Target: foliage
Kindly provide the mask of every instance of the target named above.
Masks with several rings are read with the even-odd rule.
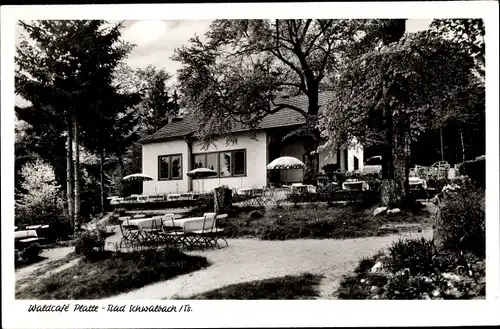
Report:
[[[71,267],[42,278],[38,281],[16,292],[16,298],[25,299],[100,299],[139,288],[152,283],[171,279],[176,276],[198,270],[208,266],[208,262],[205,257],[187,255],[176,249],[161,250],[151,249],[124,253],[108,253],[106,257],[97,261],[84,259]]]
[[[30,224],[49,223],[59,218],[62,211],[62,201],[60,197],[60,187],[56,182],[54,170],[48,163],[38,159],[33,162],[26,163],[21,170],[21,176],[22,180],[21,187],[24,192],[20,196],[16,205],[16,223],[26,225]]]
[[[441,214],[441,219],[440,228],[443,232],[444,238],[444,247],[453,250],[467,250],[481,256],[485,255],[486,248],[485,219],[485,195],[483,190],[470,188],[456,192],[445,198],[444,205],[440,210]]]
[[[471,254],[467,254],[465,258],[467,264],[464,263],[464,258],[455,252],[444,251],[438,251],[433,247],[432,241],[420,240],[409,240],[399,241],[394,244],[389,252],[382,251],[371,257],[362,259],[352,275],[344,276],[335,295],[342,299],[460,299],[485,298],[485,262]],[[463,270],[465,264],[472,271],[469,273]],[[412,250],[420,254],[420,259],[413,255]]]
[[[479,157],[474,160],[465,161],[457,165],[459,173],[467,176],[471,179],[475,186],[482,188],[486,188],[486,161],[485,157]]]
[[[382,129],[382,120],[384,111],[388,110],[392,112],[394,136],[409,130],[412,140],[418,139],[419,135],[429,128],[435,117],[446,108],[453,107],[466,108],[469,104],[469,87],[474,78],[471,72],[473,61],[459,50],[456,45],[439,37],[428,31],[414,34],[408,34],[398,42],[370,51],[347,65],[335,85],[333,98],[329,106],[322,116],[320,122],[324,137],[328,139],[328,144],[350,145],[354,136],[365,146],[386,144]]]
[[[129,44],[120,40],[122,25],[99,20],[40,20],[29,22],[19,21],[22,31],[21,40],[16,53],[16,68],[15,85],[16,93],[32,104],[28,107],[16,109],[18,117],[29,124],[30,137],[35,143],[29,148],[55,166],[57,182],[62,185],[66,178],[66,157],[65,148],[71,146],[66,144],[67,136],[72,134],[74,118],[79,128],[80,133],[79,143],[89,151],[102,155],[106,152],[118,152],[117,147],[121,145],[121,134],[127,126],[122,119],[133,104],[137,102],[137,94],[119,94],[112,84],[112,74],[119,62],[123,60],[133,47]],[[82,194],[82,201],[89,204],[94,202]],[[75,195],[79,195],[79,191],[75,190]]]
[[[24,261],[28,263],[30,263],[36,260],[40,257],[40,255],[43,250],[40,244],[38,243],[33,243],[31,244],[21,251],[21,256]]]
[[[204,213],[210,213],[214,212],[215,206],[214,198],[211,194],[206,196],[201,196],[199,200],[198,201],[198,205],[190,209],[185,215],[189,217],[190,216],[203,216]]]
[[[428,188],[431,188],[436,189],[437,193],[441,192],[444,187],[445,186],[449,184],[449,180],[446,178],[441,178],[435,177],[437,178],[432,177],[426,180],[426,181]]]
[[[475,60],[478,73],[484,77],[485,57],[485,44],[484,40],[485,32],[485,27],[482,19],[434,19],[431,24],[431,29],[442,35],[443,37],[448,38],[459,45],[461,49]]]
[[[107,235],[105,230],[99,229],[94,230],[88,230],[84,231],[77,235],[75,243],[75,253],[80,254],[89,259],[94,259],[92,258],[98,257],[104,252],[105,242]]]
[[[319,85],[326,71],[334,69],[337,62],[336,52],[341,51],[344,41],[354,34],[351,27],[346,20],[215,20],[206,35],[208,40],[203,43],[198,37],[192,38],[190,46],[177,49],[174,59],[185,65],[179,71],[180,90],[186,106],[195,111],[200,123],[199,130],[202,136],[207,135],[204,140],[208,144],[215,135],[221,134],[230,138],[230,131],[237,123],[255,128],[263,117],[285,107],[289,107],[306,117],[307,111],[278,102],[271,106],[278,92],[284,91],[290,94],[304,94],[309,96],[309,114],[316,115],[318,110],[318,99]]]
[[[185,299],[215,299],[220,300],[224,299],[239,300],[281,300],[304,299],[313,299],[319,296],[318,287],[322,278],[321,276],[305,273],[305,274],[294,276],[287,276],[262,280],[246,282],[227,286],[189,297]]]
[[[427,275],[433,272],[432,261],[435,252],[433,242],[422,238],[420,239],[401,239],[393,243],[388,249],[390,259],[387,265],[392,272],[399,272],[397,271],[408,269],[411,275],[415,275],[422,274]]]

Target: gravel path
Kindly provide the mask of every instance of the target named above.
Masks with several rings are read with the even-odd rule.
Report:
[[[185,297],[219,288],[232,284],[289,275],[297,275],[307,272],[324,275],[320,288],[320,299],[329,299],[337,287],[342,276],[351,272],[361,258],[371,256],[382,248],[386,247],[402,236],[409,237],[432,237],[432,231],[428,230],[421,233],[405,233],[379,237],[339,240],[330,239],[326,240],[305,240],[265,241],[254,239],[234,239],[228,240],[230,247],[219,250],[193,251],[188,254],[204,255],[210,261],[212,265],[203,270],[180,276],[170,280],[157,283],[126,293],[115,296],[108,299],[119,299],[128,300],[143,299],[147,300],[167,298]]]

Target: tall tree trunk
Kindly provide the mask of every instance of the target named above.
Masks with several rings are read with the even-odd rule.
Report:
[[[458,123],[458,128],[460,139],[461,150],[462,156],[462,162],[466,161],[466,156],[464,140],[463,135],[463,130],[461,128],[460,123]]]
[[[74,199],[73,190],[74,192],[73,179],[74,174],[73,171],[73,125],[72,121],[69,116],[67,119],[67,139],[66,152],[67,167],[66,172],[67,172],[66,181],[67,185],[66,192],[66,200],[68,219],[74,231],[74,205],[75,207]]]
[[[75,146],[74,147],[75,151],[74,168],[74,223],[75,221],[74,230],[75,235],[79,231],[80,227],[80,176],[79,145],[79,129],[78,124],[75,117],[74,124],[74,142]]]
[[[440,134],[440,149],[441,157],[441,161],[444,161],[444,151],[443,134],[443,130],[441,126],[439,130]]]
[[[404,161],[394,152],[393,115],[393,110],[388,103],[384,110],[383,117],[385,138],[385,142],[382,153],[382,171],[381,194],[381,200],[383,205],[390,206],[400,203],[400,198],[404,192],[404,188],[401,184],[395,177],[395,159],[399,159],[396,161]],[[401,39],[406,31],[406,19],[393,19],[388,22],[382,30],[382,42],[386,46]]]
[[[122,178],[125,176],[125,169],[123,155],[121,148],[118,151],[118,157],[120,168],[120,178],[119,182],[118,191],[121,196],[123,196],[124,190],[124,186]]]
[[[305,184],[317,185],[317,178],[319,170],[319,155],[317,151],[320,139],[320,131],[316,128],[318,120],[319,104],[318,96],[319,90],[317,83],[308,81],[308,87],[309,91],[308,100],[308,112],[306,118],[306,128],[313,134],[306,136],[303,140],[303,144],[305,153],[304,156],[304,160],[305,164],[303,180]]]
[[[105,199],[105,195],[104,190],[105,192],[104,185],[104,163],[105,159],[104,155],[104,151],[102,148],[100,151],[100,182],[101,202],[101,212],[104,217],[105,211],[105,205],[104,201]]]

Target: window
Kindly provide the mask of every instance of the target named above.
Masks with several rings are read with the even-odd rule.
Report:
[[[182,154],[177,154],[175,155],[167,155],[158,157],[158,170],[159,168],[158,176],[158,180],[169,180],[182,179]]]
[[[194,154],[192,160],[192,169],[201,168],[206,168],[217,171],[217,175],[213,177],[221,178],[246,175],[246,150],[235,150],[233,151],[228,151]]]
[[[206,164],[207,168],[213,170],[217,171],[217,153],[209,153],[207,154],[206,155]]]
[[[220,177],[224,177],[231,176],[231,152],[221,152],[220,155],[220,160],[219,165],[220,163],[219,171]]]
[[[193,169],[200,168],[205,168],[205,155],[203,154],[193,155]]]
[[[178,179],[182,178],[181,158],[181,155],[174,155],[176,156],[171,156],[171,178],[174,179]]]
[[[234,176],[243,175],[245,175],[246,171],[246,165],[245,167],[246,159],[246,151],[244,150],[238,150],[240,151],[235,151],[233,152],[234,160],[234,173],[233,171]]]

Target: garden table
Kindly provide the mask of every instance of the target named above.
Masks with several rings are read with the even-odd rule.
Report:
[[[240,195],[251,195],[253,191],[253,188],[241,188],[237,190],[237,193]]]
[[[369,189],[369,185],[364,181],[361,181],[358,180],[354,181],[347,181],[343,183],[342,184],[342,189],[345,190],[357,190],[355,189],[362,190],[367,190]]]

